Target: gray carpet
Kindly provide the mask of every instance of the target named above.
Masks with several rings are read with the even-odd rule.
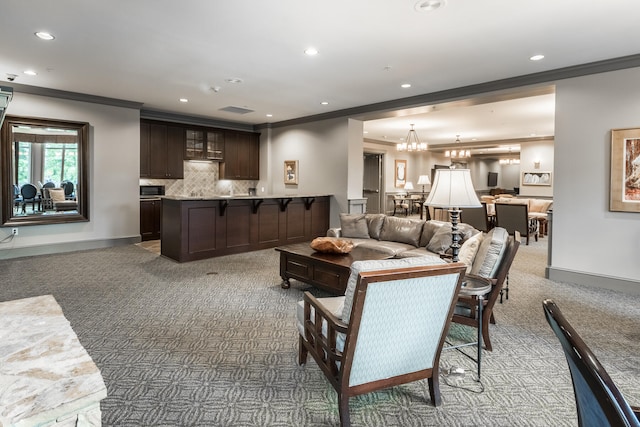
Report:
[[[104,426],[338,426],[337,395],[312,360],[304,367],[297,366],[297,334],[295,326],[295,305],[307,286],[293,280],[291,290],[281,289],[278,274],[278,255],[273,249],[183,264],[167,260],[136,245],[91,251],[0,261],[0,300],[4,301],[51,293],[57,299],[84,346],[100,368],[108,388],[108,396],[102,403]],[[569,426],[577,424],[569,372],[558,342],[544,319],[541,301],[551,296],[580,333],[632,404],[640,405],[640,298],[545,280],[546,241],[522,245],[511,270],[510,299],[495,306],[496,325],[490,326],[494,352],[485,352],[481,385],[473,380],[475,364],[454,350],[443,351],[442,367],[460,366],[467,370],[465,377],[441,377],[442,406],[431,407],[426,380],[351,399],[352,425],[363,426]],[[473,336],[474,331],[458,326],[453,332]]]

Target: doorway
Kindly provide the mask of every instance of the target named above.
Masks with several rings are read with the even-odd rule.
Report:
[[[363,194],[367,201],[366,209],[367,213],[385,213],[384,201],[382,194],[384,179],[383,172],[384,158],[384,154],[368,153],[363,153],[364,163]]]

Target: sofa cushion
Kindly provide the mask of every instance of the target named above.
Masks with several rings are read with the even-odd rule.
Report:
[[[450,247],[452,243],[452,228],[451,224],[447,223],[438,229],[429,242],[426,247],[428,251],[436,253],[450,253]],[[460,235],[460,239],[459,243],[462,244],[468,239],[479,232],[474,227],[464,223],[460,223],[458,226],[458,230]]]
[[[441,221],[435,220],[430,220],[425,222],[420,240],[419,245],[420,246],[426,247],[429,242],[438,229],[444,225],[448,224],[448,222]]]
[[[341,233],[341,237],[350,238],[369,238],[368,226],[366,221],[365,214],[352,214],[340,213]]]
[[[540,199],[530,199],[529,204],[529,213],[542,213],[546,214],[552,202],[552,200]]]
[[[494,278],[505,251],[509,236],[508,232],[503,228],[499,227],[495,227],[485,235],[476,254],[470,273],[476,275],[487,278]]]
[[[415,220],[403,218],[398,218],[391,216],[386,216],[380,234],[380,240],[398,242],[410,244],[416,247],[419,246],[420,239],[422,232],[423,224],[426,222],[422,220]]]
[[[355,246],[373,251],[379,252],[385,254],[387,254],[390,258],[398,256],[401,253],[408,250],[415,249],[413,245],[405,243],[381,240],[369,239],[357,239],[358,243],[355,244]]]
[[[380,240],[380,235],[386,214],[365,214],[366,221],[368,226],[369,237],[375,239]]]
[[[359,273],[363,272],[390,269],[404,268],[417,266],[440,265],[446,262],[438,257],[408,257],[410,258],[396,259],[378,260],[356,261],[352,263],[350,276],[348,280],[347,287],[345,292],[343,309],[341,317],[344,323],[349,323],[353,302],[354,295]]]
[[[471,272],[472,265],[481,243],[483,239],[483,233],[479,232],[473,236],[465,241],[462,245],[459,252],[459,261],[464,263],[467,267],[466,272],[467,274]]]

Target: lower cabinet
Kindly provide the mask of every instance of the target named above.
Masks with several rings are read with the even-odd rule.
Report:
[[[316,237],[324,236],[329,226],[330,202],[329,195],[315,197],[296,197],[214,200],[182,200],[167,198],[163,200],[162,235],[162,255],[180,262],[190,261],[243,252],[265,249],[295,243],[309,242]]]
[[[140,232],[142,241],[157,240],[161,238],[162,216],[162,199],[152,200],[140,200]]]

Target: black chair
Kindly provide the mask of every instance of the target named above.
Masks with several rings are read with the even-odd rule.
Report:
[[[623,426],[640,427],[640,407],[630,407],[603,367],[575,330],[571,326],[562,314],[560,310],[552,300],[548,299],[543,301],[543,308],[547,321],[558,338],[561,344],[570,369],[576,402],[579,426],[585,427],[596,426]]]
[[[468,224],[472,226],[476,229],[485,232],[487,232],[491,229],[487,210],[486,203],[482,203],[482,207],[472,208],[463,208],[461,211],[461,222]]]
[[[508,231],[509,234],[514,234],[515,231],[520,232],[522,236],[526,236],[526,245],[529,245],[530,236],[534,235],[535,241],[538,241],[538,222],[529,218],[528,213],[528,207],[526,204],[510,203],[495,203],[496,226],[504,228]]]
[[[56,187],[55,183],[48,181],[50,182],[46,182],[43,186],[43,188],[56,188]]]
[[[75,200],[74,190],[74,186],[73,182],[69,181],[63,181],[61,184],[62,188],[64,189],[65,199],[70,200]]]
[[[20,190],[22,198],[22,212],[26,214],[26,207],[27,203],[32,203],[32,210],[36,211],[35,210],[36,202],[38,205],[38,210],[40,210],[40,197],[38,194],[37,188],[32,184],[28,183],[23,185]]]

